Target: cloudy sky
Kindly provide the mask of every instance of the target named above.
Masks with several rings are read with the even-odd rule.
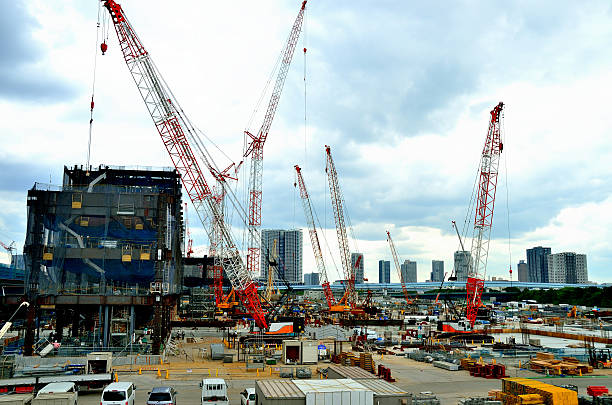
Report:
[[[459,245],[450,220],[464,223],[491,109],[501,100],[506,104],[504,123],[504,152],[501,163],[488,276],[506,276],[531,246],[550,246],[553,252],[573,251],[587,254],[590,280],[612,282],[608,271],[612,256],[612,184],[609,91],[612,86],[612,9],[610,2],[513,1],[502,5],[481,1],[433,2],[313,0],[308,3],[306,21],[265,150],[263,228],[302,228],[306,225],[298,193],[294,186],[294,164],[301,165],[313,202],[330,245],[324,248],[331,280],[341,277],[333,262],[340,264],[325,174],[324,144],[331,146],[356,239],[350,243],[365,255],[366,278],[378,282],[378,259],[391,259],[384,231],[392,233],[401,260],[417,260],[420,281],[428,279],[432,259],[445,260],[445,271],[452,271],[452,255]],[[89,111],[96,51],[95,107],[92,146],[92,164],[167,166],[171,164],[121,57],[114,31],[110,30],[107,55],[101,56],[96,41],[97,1],[50,1],[7,2],[0,17],[0,205],[0,241],[24,244],[27,190],[36,182],[60,184],[63,166],[86,163]],[[220,166],[240,160],[244,129],[258,130],[262,111],[249,121],[302,1],[223,2],[136,0],[123,0],[122,5],[136,31],[192,121],[218,145],[223,154],[209,144]],[[192,211],[190,216],[195,245],[205,252],[207,240]],[[304,273],[315,267],[307,233],[304,237]],[[248,176],[244,171],[237,189],[240,193]],[[306,59],[300,49],[308,47]]]

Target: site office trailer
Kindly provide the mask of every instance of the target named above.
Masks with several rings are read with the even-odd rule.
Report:
[[[311,340],[288,340],[283,342],[282,357],[283,364],[316,364],[318,361],[318,342]]]

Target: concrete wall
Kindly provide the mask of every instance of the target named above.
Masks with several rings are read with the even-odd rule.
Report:
[[[49,357],[43,358],[39,357],[17,356],[15,358],[15,363],[17,368],[28,367],[32,367],[37,365],[44,366],[62,365],[67,363],[70,364],[86,364],[86,357]],[[155,365],[160,364],[160,360],[161,356],[157,355],[150,355],[130,356],[113,357],[112,362],[113,365],[127,365],[131,364],[138,365]]]

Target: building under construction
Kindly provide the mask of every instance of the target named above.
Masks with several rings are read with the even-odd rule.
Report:
[[[88,170],[76,166],[72,168],[65,168],[62,187],[37,184],[28,192],[28,213],[27,231],[24,249],[27,275],[26,292],[31,303],[25,342],[25,354],[33,353],[39,333],[40,321],[48,311],[55,311],[54,340],[67,342],[73,337],[99,348],[124,347],[133,339],[135,329],[147,327],[151,331],[150,350],[156,354],[169,330],[171,312],[176,308],[176,297],[181,293],[183,270],[182,255],[183,227],[180,177],[174,169],[143,170],[104,166]],[[71,336],[63,336],[63,329],[68,326]]]

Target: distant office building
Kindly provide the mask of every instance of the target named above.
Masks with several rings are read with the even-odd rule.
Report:
[[[433,282],[439,282],[443,281],[444,275],[444,262],[442,261],[436,260],[432,260],[432,270],[430,276],[430,280]]]
[[[261,231],[261,274],[263,279],[267,280],[269,265],[269,255],[273,248],[275,239],[277,242],[278,264],[277,270],[280,274],[284,274],[285,278],[288,283],[302,283],[302,268],[303,264],[302,255],[302,250],[303,246],[302,239],[302,233],[301,229],[293,230],[265,229]],[[278,280],[278,274],[274,274],[272,279]]]
[[[586,283],[588,282],[587,262],[585,254],[577,254],[573,252],[565,252],[563,253],[549,254],[547,257],[548,279],[550,283],[565,283],[569,284]]]
[[[529,282],[528,271],[528,266],[525,260],[520,260],[520,261],[517,266],[518,281],[521,282]]]
[[[411,261],[407,259],[400,265],[402,277],[405,283],[417,283],[417,265],[416,261]]]
[[[384,283],[390,283],[390,261],[379,260],[378,264],[379,272],[379,283],[383,284]]]
[[[319,285],[319,273],[305,273],[304,276],[304,285]]]
[[[455,276],[457,277],[457,281],[467,281],[469,263],[471,255],[470,251],[456,251],[454,254],[454,260]]]
[[[364,258],[362,253],[351,253],[351,263],[352,269],[355,269],[355,283],[359,284],[364,282]],[[359,256],[361,258],[357,267],[356,269],[355,265]]]
[[[528,282],[533,282],[542,283],[551,282],[548,277],[548,264],[547,255],[551,255],[551,248],[539,246],[526,250],[527,256],[528,278]]]

